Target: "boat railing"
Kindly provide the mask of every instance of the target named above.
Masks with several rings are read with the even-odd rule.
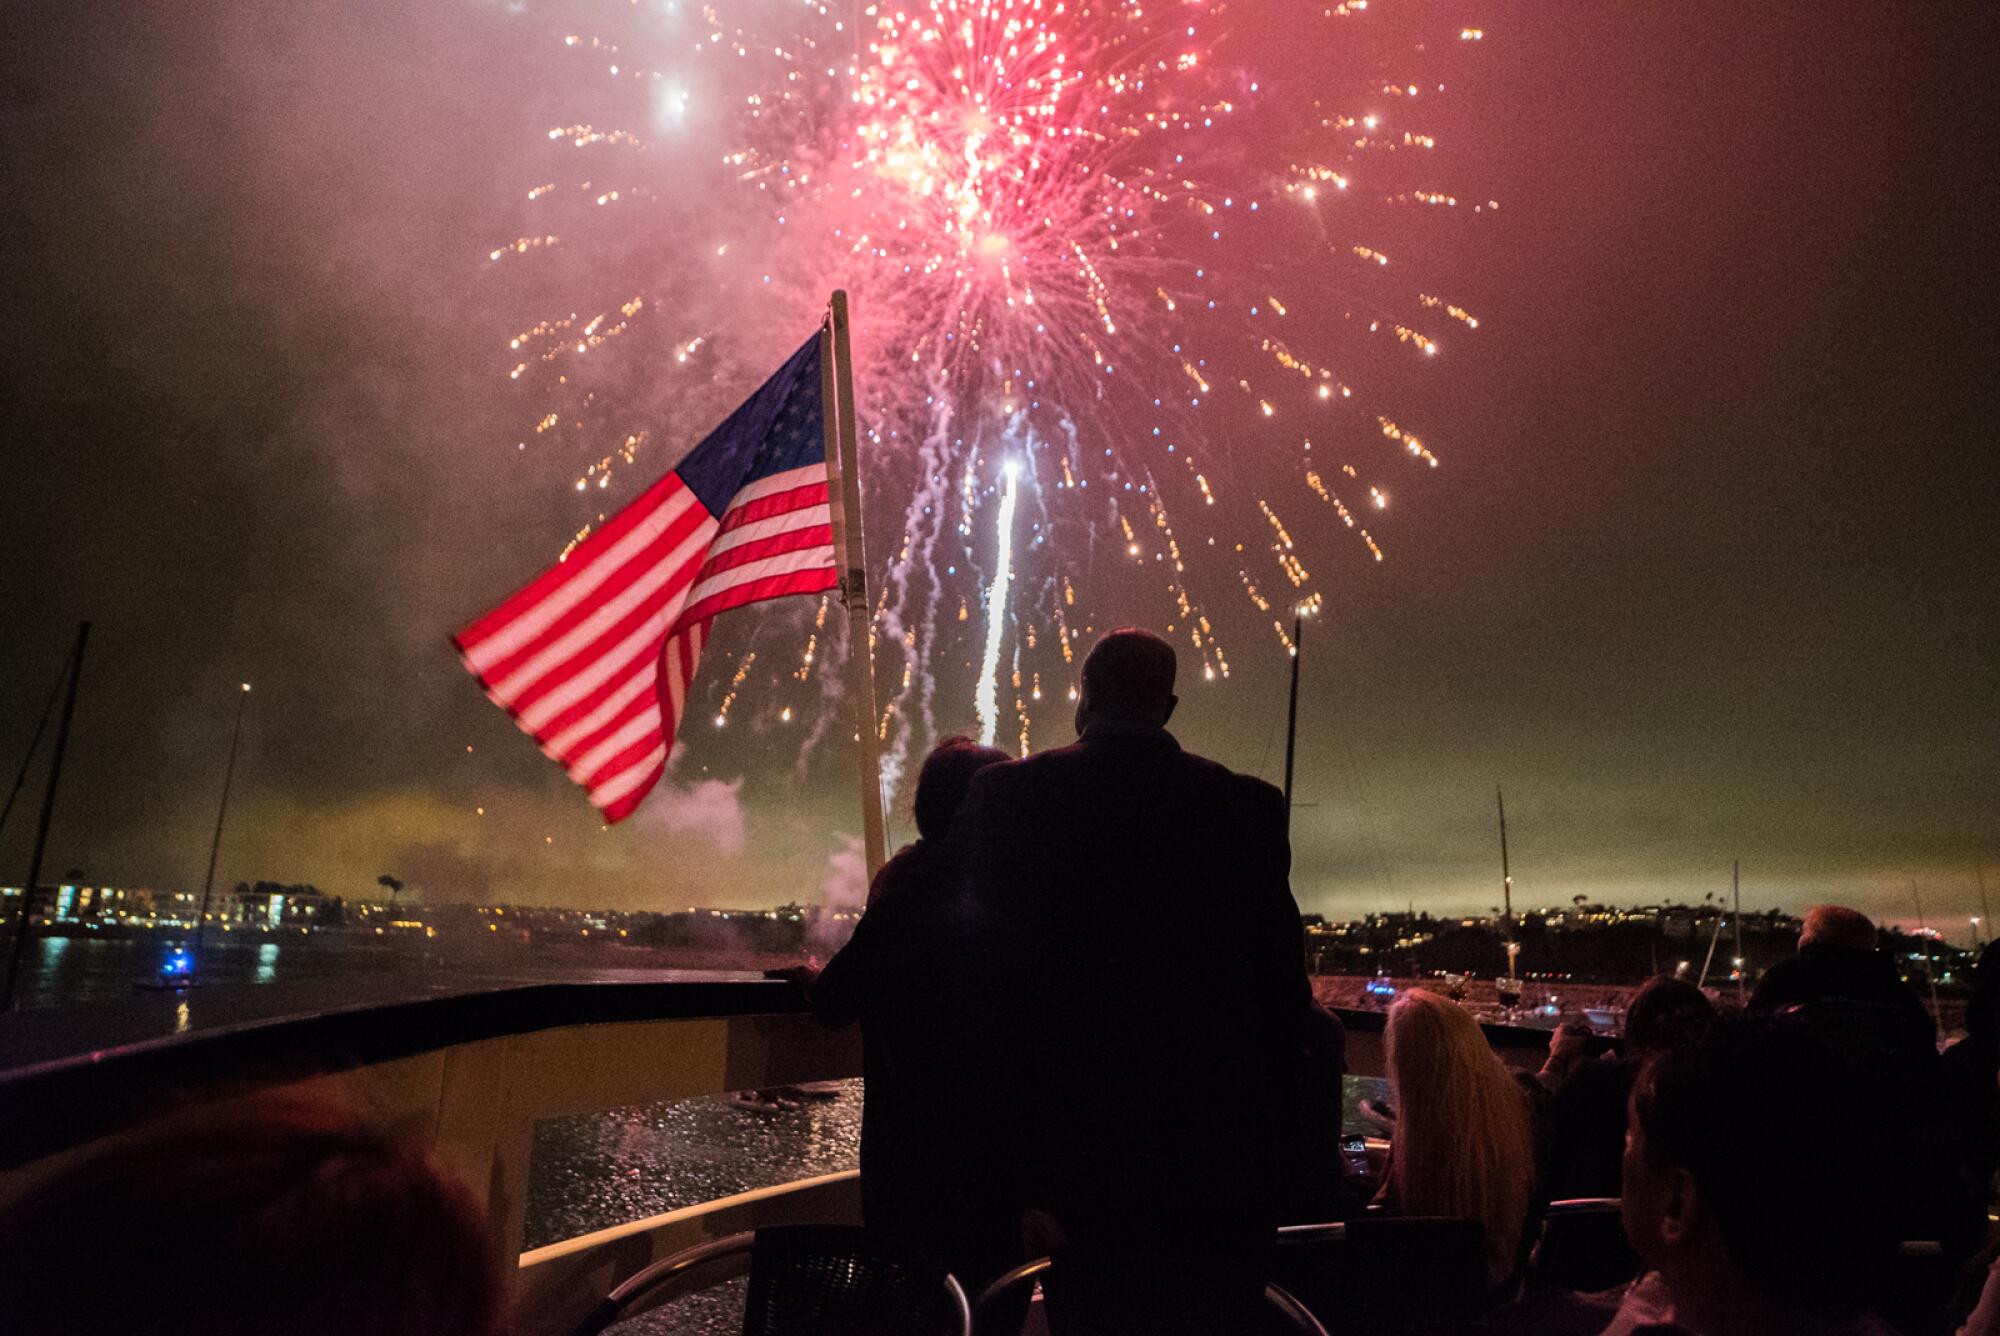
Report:
[[[0,1200],[103,1140],[187,1102],[277,1089],[337,1098],[405,1144],[430,1152],[464,1179],[489,1212],[495,1253],[514,1269],[521,1330],[559,1330],[624,1277],[681,1248],[767,1223],[858,1221],[858,1191],[853,1170],[766,1185],[524,1251],[534,1129],[545,1120],[740,1091],[855,1077],[861,1069],[858,1032],[828,1030],[812,1018],[792,984],[749,976],[694,978],[679,976],[572,982],[500,982],[370,994],[349,984],[334,993],[284,985],[221,989],[190,1001],[166,996],[117,1007],[0,1016]],[[1382,1014],[1344,1010],[1351,1073],[1380,1076]],[[1546,1049],[1548,1032],[1489,1025],[1494,1045],[1516,1066],[1533,1067]]]

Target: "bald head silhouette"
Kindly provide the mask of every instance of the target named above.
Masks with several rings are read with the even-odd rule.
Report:
[[[1174,690],[1177,665],[1174,649],[1163,639],[1141,628],[1116,628],[1101,637],[1085,659],[1075,722],[1080,735],[1092,722],[1130,724],[1158,728],[1168,723],[1178,702]]]

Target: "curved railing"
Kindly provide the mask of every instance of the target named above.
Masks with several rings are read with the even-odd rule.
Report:
[[[858,1219],[858,1195],[852,1170],[760,1188],[522,1252],[534,1126],[549,1119],[740,1090],[859,1076],[861,1047],[855,1030],[832,1032],[812,1020],[793,986],[748,975],[707,977],[634,972],[614,978],[568,982],[495,980],[424,988],[347,980],[336,988],[279,984],[151,995],[124,1005],[0,1016],[0,1195],[12,1192],[66,1154],[186,1101],[281,1088],[333,1094],[405,1143],[434,1153],[463,1177],[489,1210],[496,1253],[516,1267],[523,1330],[556,1329],[622,1277],[682,1246],[768,1222]],[[1345,1010],[1350,1072],[1380,1075],[1382,1014]],[[1520,1067],[1539,1063],[1548,1032],[1489,1026],[1494,1045]]]

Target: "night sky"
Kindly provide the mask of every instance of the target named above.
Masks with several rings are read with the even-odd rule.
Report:
[[[1879,916],[1911,916],[1910,884],[1962,936],[1982,858],[2000,893],[1995,244],[1993,17],[1968,7],[1376,3],[1365,21],[1392,26],[1412,11],[1487,31],[1472,84],[1438,116],[1441,163],[1465,192],[1504,203],[1482,226],[1397,236],[1482,323],[1427,375],[1420,406],[1446,465],[1409,492],[1385,563],[1344,544],[1317,562],[1330,609],[1306,634],[1293,887],[1306,910],[1485,909],[1499,896],[1493,789],[1505,787],[1517,907],[1590,895],[1627,903],[1724,891],[1740,856],[1748,907],[1844,900]],[[576,528],[575,459],[516,455],[520,413],[494,355],[523,313],[488,277],[485,248],[511,238],[536,141],[561,113],[543,58],[547,29],[498,4],[31,7],[7,44],[4,486],[0,486],[0,761],[10,782],[79,617],[96,622],[47,869],[123,885],[199,885],[239,680],[254,683],[220,879],[303,881],[354,896],[392,872],[433,900],[513,900],[663,909],[815,900],[853,877],[848,757],[800,758],[787,734],[698,737],[639,817],[612,832],[462,672],[445,636],[541,566]],[[1275,781],[1282,767],[1285,661],[1265,633],[1236,635],[1230,682],[1186,682],[1177,733],[1190,748]],[[755,383],[744,377],[691,396],[660,428],[685,444]],[[0,882],[25,872],[35,787],[0,834]]]

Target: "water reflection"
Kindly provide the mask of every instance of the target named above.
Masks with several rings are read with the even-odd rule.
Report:
[[[26,1008],[43,1008],[132,998],[137,984],[157,984],[164,976],[193,973],[190,936],[181,930],[165,930],[122,936],[60,935],[39,937],[23,962],[21,994]],[[319,935],[279,938],[276,933],[211,934],[203,943],[198,971],[204,986],[240,985],[391,974],[418,977],[425,973],[421,943],[386,938]],[[174,969],[176,952],[182,953],[180,966]]]
[[[831,1084],[829,1099],[802,1101],[794,1107],[761,1112],[732,1105],[728,1096],[709,1096],[544,1121],[535,1128],[525,1246],[529,1248],[745,1191],[858,1167],[861,1082],[854,1080]]]
[[[832,1098],[758,1111],[733,1104],[729,1096],[710,1096],[548,1120],[535,1127],[524,1247],[532,1248],[750,1190],[858,1167],[861,1081],[829,1083]],[[1386,1135],[1387,1127],[1362,1107],[1363,1101],[1388,1099],[1388,1082],[1380,1078],[1349,1076],[1344,1081],[1343,1128],[1348,1134]]]

